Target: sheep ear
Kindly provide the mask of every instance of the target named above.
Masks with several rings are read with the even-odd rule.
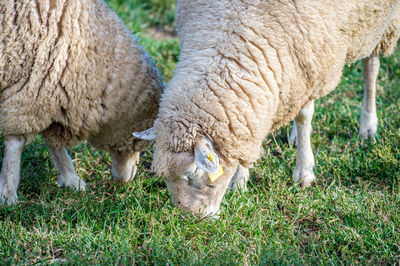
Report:
[[[152,126],[152,128],[139,132],[133,132],[132,135],[137,138],[145,140],[155,140],[154,128]]]
[[[197,142],[195,146],[194,152],[195,154],[195,162],[197,167],[209,173],[213,173],[217,172],[219,165],[219,159],[218,155],[214,152],[213,145],[210,139],[206,137],[204,137],[198,141]]]

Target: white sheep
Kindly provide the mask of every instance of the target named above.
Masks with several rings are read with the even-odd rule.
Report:
[[[153,170],[165,179],[174,204],[189,212],[206,215],[216,213],[228,185],[239,164],[247,168],[260,157],[260,148],[263,140],[268,133],[296,118],[299,141],[293,180],[307,186],[316,179],[313,172],[314,160],[309,139],[314,100],[325,95],[335,88],[340,79],[343,65],[371,55],[394,16],[399,0],[383,1],[379,0],[361,1],[357,0],[343,1],[266,1],[232,0],[228,1],[186,0],[178,2],[176,16],[178,34],[181,44],[181,56],[173,77],[162,97],[158,117],[154,126],[156,145],[153,161]],[[140,137],[142,133],[133,133]]]
[[[131,136],[132,130],[143,130],[152,125],[157,114],[159,98],[163,87],[163,83],[158,71],[149,56],[142,48],[116,15],[100,0],[38,0],[34,1],[2,0],[0,4],[0,128],[5,138],[5,150],[0,178],[0,201],[12,204],[17,202],[17,189],[20,177],[20,158],[24,145],[28,144],[36,134],[40,134],[45,140],[52,158],[60,174],[58,180],[60,185],[82,190],[87,186],[76,174],[71,160],[64,147],[86,140],[96,148],[110,151],[112,160],[112,173],[115,178],[125,181],[131,180],[135,175],[140,152],[152,142],[139,140]]]

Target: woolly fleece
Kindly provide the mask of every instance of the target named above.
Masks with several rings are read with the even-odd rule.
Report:
[[[1,0],[0,5],[0,127],[4,135],[33,135],[39,133],[48,141],[57,146],[69,146],[86,139],[97,148],[118,151],[140,150],[149,143],[141,141],[131,136],[131,132],[144,130],[153,124],[158,108],[159,96],[162,92],[163,84],[159,73],[151,59],[115,14],[111,12],[104,2],[99,0]]]
[[[344,65],[368,56],[374,51],[395,14],[399,0],[382,1],[378,0],[362,1],[358,0],[320,1],[254,1],[246,0],[212,1],[208,0],[192,1],[178,1],[176,17],[178,34],[181,42],[181,54],[174,76],[162,97],[158,119],[155,124],[156,146],[152,168],[161,176],[173,176],[181,162],[180,153],[193,153],[193,148],[197,140],[202,136],[208,136],[213,142],[219,155],[228,162],[249,167],[260,155],[260,145],[267,134],[294,119],[304,105],[327,94],[338,85]]]

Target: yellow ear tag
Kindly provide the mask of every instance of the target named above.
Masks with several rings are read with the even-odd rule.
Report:
[[[214,162],[214,157],[213,159],[212,153],[208,153],[207,156],[211,162]]]
[[[220,164],[218,167],[218,170],[214,173],[207,173],[208,176],[211,182],[213,182],[223,175],[224,173],[223,169]]]

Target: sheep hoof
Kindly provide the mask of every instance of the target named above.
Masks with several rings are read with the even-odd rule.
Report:
[[[248,190],[247,184],[247,180],[245,179],[241,179],[236,185],[236,189],[237,189],[243,192],[247,192]]]
[[[308,177],[306,177],[301,183],[300,185],[302,189],[304,189],[308,187],[312,186],[312,185],[314,182],[315,181],[315,177],[310,178]],[[310,181],[309,181],[310,179],[312,180]],[[312,178],[313,178],[314,178],[313,180]]]
[[[304,189],[307,187],[311,186],[312,184],[315,180],[316,179],[312,169],[304,168],[295,168],[294,172],[293,173],[293,180],[298,184],[300,184],[301,188]]]
[[[0,197],[0,203],[1,205],[8,204],[6,205],[11,206],[17,204],[18,200],[18,196],[10,192],[3,192],[3,193]]]
[[[115,179],[122,182],[129,182],[133,180],[136,174],[137,170],[137,166],[135,165],[133,165],[130,171],[127,171],[125,168],[125,171],[122,171],[121,168],[119,172],[118,170],[113,167],[112,168],[112,175],[114,178]]]
[[[369,139],[374,137],[377,131],[377,127],[378,121],[376,114],[372,112],[371,113],[365,112],[363,111],[361,116],[360,123],[359,136],[360,136],[364,139]]]
[[[248,191],[247,184],[247,179],[240,179],[239,181],[235,182],[231,182],[230,186],[229,184],[229,189],[233,191],[237,191],[246,192]]]
[[[5,185],[3,180],[0,180],[0,204],[2,205],[6,204],[10,206],[13,205],[15,205],[18,201],[17,191],[12,191],[6,184]]]
[[[140,152],[136,151],[137,152],[125,152],[111,151],[110,153],[112,160],[111,175],[118,181],[125,182],[129,182],[133,180],[136,174],[137,170],[137,164],[139,160]]]
[[[233,191],[237,191],[239,190],[243,192],[247,192],[248,191],[247,187],[247,183],[249,178],[249,169],[239,165],[236,172],[232,178],[228,188],[229,189]]]
[[[361,138],[366,139],[372,139],[376,134],[377,130],[376,126],[375,128],[360,128],[359,135]]]
[[[87,186],[85,182],[77,176],[75,175],[68,178],[63,176],[64,175],[59,175],[58,178],[58,180],[60,187],[69,187],[74,189],[77,191],[86,191]]]

